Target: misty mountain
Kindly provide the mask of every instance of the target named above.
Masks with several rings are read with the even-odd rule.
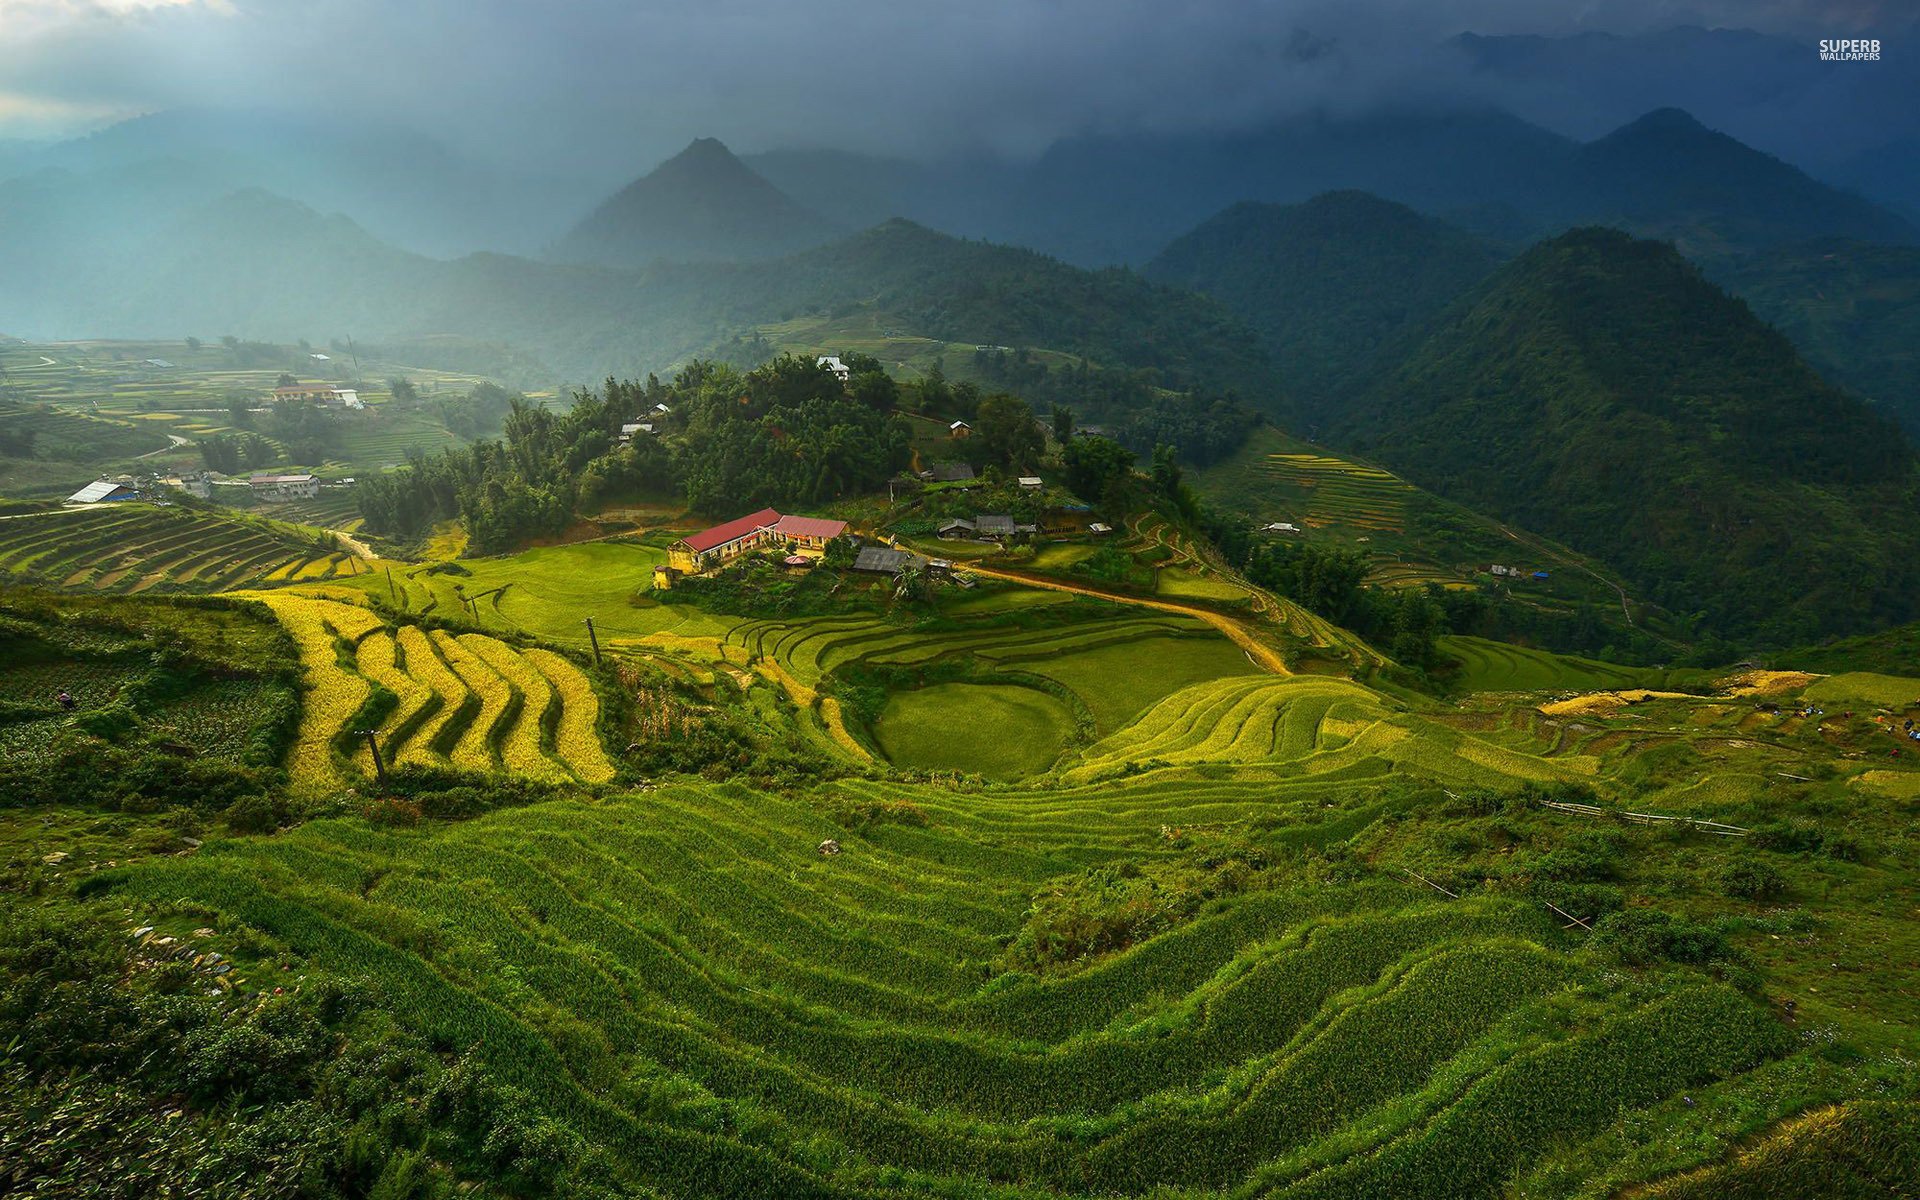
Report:
[[[1891,242],[1912,241],[1916,230],[1903,218],[1671,110],[1652,112],[1588,143],[1575,141],[1495,109],[1382,111],[1359,117],[1301,116],[1247,132],[1087,136],[1061,140],[1030,164],[923,165],[826,152],[788,152],[756,160],[822,211],[868,216],[887,210],[952,232],[1036,248],[1082,265],[1146,262],[1179,235],[1236,202],[1297,203],[1327,191],[1362,190],[1516,244],[1588,223],[1616,224],[1641,235],[1676,238],[1692,253],[1727,253],[1832,236]]]
[[[529,354],[565,379],[586,380],[664,370],[756,326],[804,315],[876,310],[905,331],[953,341],[1052,348],[1108,366],[1152,370],[1171,385],[1240,390],[1255,398],[1271,392],[1271,370],[1255,336],[1215,302],[1116,270],[1088,272],[1025,250],[953,238],[897,220],[791,257],[754,263],[660,263],[638,270],[562,264],[490,253],[444,261],[400,251],[340,215],[327,216],[286,198],[253,189],[219,198],[107,251],[72,229],[57,229],[36,248],[37,262],[61,264],[29,290],[0,290],[0,329],[24,336],[185,337],[326,341],[348,335],[370,343],[452,335]]]
[[[1829,236],[1888,243],[1913,242],[1917,232],[1906,220],[1860,197],[1819,182],[1797,168],[1707,128],[1682,110],[1663,108],[1580,148],[1564,213],[1569,219],[1619,224],[1642,235],[1672,238],[1689,254],[1711,254],[1730,248],[1758,248]]]
[[[640,266],[655,262],[745,261],[777,257],[820,244],[843,230],[799,204],[740,161],[718,140],[702,137],[646,175],[630,183],[588,215],[555,246],[551,256],[557,260],[615,266]]]
[[[1295,206],[1242,203],[1227,209],[1172,243],[1143,269],[1150,279],[1212,295],[1261,335],[1285,389],[1288,416],[1303,428],[1315,427],[1358,380],[1377,373],[1395,346],[1495,269],[1505,256],[1496,244],[1396,203],[1360,192],[1331,192]]]
[[[197,201],[255,187],[293,197],[321,211],[343,211],[382,238],[423,254],[450,255],[483,249],[528,251],[552,237],[580,182],[533,173],[509,172],[466,158],[439,141],[398,125],[270,110],[177,109],[121,121],[92,134],[0,158],[0,177],[50,172],[123,179],[158,162],[189,166],[199,181]]]
[[[1677,107],[1694,114],[1705,124],[1835,182],[1854,185],[1836,166],[1888,142],[1920,137],[1920,77],[1891,63],[1838,64],[1819,61],[1817,39],[1850,35],[1832,31],[1801,38],[1736,29],[1682,26],[1630,34],[1591,31],[1563,37],[1462,33],[1450,45],[1467,62],[1468,84],[1488,101],[1537,124],[1583,140],[1596,138],[1654,108]]]
[[[1920,530],[1913,522],[1917,475],[1913,447],[1885,417],[1821,379],[1794,353],[1793,346],[1666,245],[1589,227],[1532,247],[1456,303],[1412,355],[1340,418],[1339,436],[1444,495],[1551,536],[1619,568],[1645,596],[1675,612],[1703,614],[1705,628],[1787,643],[1822,629],[1864,629],[1913,617],[1920,604]]]

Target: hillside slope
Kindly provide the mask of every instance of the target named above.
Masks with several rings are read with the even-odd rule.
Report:
[[[553,256],[562,261],[636,267],[655,261],[741,261],[776,257],[820,244],[838,232],[828,220],[801,206],[739,160],[717,139],[702,138],[605,201],[567,234],[556,247]]]
[[[1284,383],[1293,416],[1311,426],[1324,417],[1326,406],[1360,377],[1377,370],[1381,350],[1431,318],[1496,267],[1502,256],[1492,243],[1398,204],[1362,192],[1330,192],[1298,206],[1237,203],[1172,243],[1143,269],[1149,279],[1202,292],[1219,300],[1260,334]]]
[[[1677,612],[1698,612],[1715,632],[1791,641],[1903,619],[1915,608],[1914,453],[1890,421],[1820,379],[1778,334],[1700,276],[1670,247],[1602,229],[1581,229],[1535,247],[1459,302],[1416,352],[1340,420],[1343,436],[1438,492],[1552,536],[1616,566],[1653,600]]]

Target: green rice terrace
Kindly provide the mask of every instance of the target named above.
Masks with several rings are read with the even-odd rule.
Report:
[[[341,546],[334,535],[322,529],[232,514],[226,510],[122,504],[89,509],[29,509],[0,517],[0,583],[30,582],[108,592],[184,591],[219,592],[260,582],[349,578],[370,569],[368,562]]]
[[[232,518],[232,562],[215,572],[165,548],[170,525],[216,518],[152,509],[63,514],[31,511],[0,523],[9,578],[62,588],[0,593],[7,906],[24,894],[63,896],[62,916],[7,923],[0,958],[16,963],[51,935],[110,965],[136,1043],[144,1004],[170,1003],[201,1049],[139,1067],[181,1098],[170,1111],[130,1111],[94,1084],[24,1074],[52,1028],[18,1042],[0,1085],[19,1112],[62,1103],[91,1122],[37,1143],[0,1117],[0,1154],[38,1165],[110,1144],[159,1178],[189,1159],[214,1187],[250,1122],[225,1105],[288,1103],[281,1119],[356,1123],[402,1149],[353,1169],[372,1179],[486,1180],[485,1194],[870,1197],[1711,1195],[1783,1160],[1818,1194],[1909,1195],[1920,1011],[1913,827],[1920,777],[1901,725],[1920,713],[1920,681],[1884,675],[1658,673],[1458,638],[1465,692],[1442,701],[1331,660],[1264,595],[1148,521],[1126,543],[1186,575],[1132,593],[1075,584],[1065,561],[1010,568],[918,617],[853,604],[826,616],[730,617],[650,589],[656,547],[617,539],[451,563],[378,562],[303,578],[286,532]],[[243,1056],[289,1053],[296,1028],[308,1047],[268,1085]],[[374,1052],[389,1064],[384,1100],[345,1084]],[[219,597],[107,595],[220,589]]]

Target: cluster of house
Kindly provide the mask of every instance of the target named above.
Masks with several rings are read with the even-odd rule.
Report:
[[[317,383],[313,384],[298,384],[276,387],[273,392],[273,401],[291,400],[309,402],[324,408],[339,410],[362,410],[365,406],[358,394],[357,389],[339,387],[329,384]]]
[[[316,499],[324,487],[351,487],[353,479],[325,482],[312,473],[254,473],[244,483],[258,501],[275,502]],[[68,504],[101,504],[141,499],[143,493],[142,482],[130,474],[98,479],[68,497]],[[214,475],[204,472],[188,472],[176,475],[142,477],[147,484],[176,489],[198,499],[212,499],[217,484]],[[145,491],[153,492],[150,485]]]

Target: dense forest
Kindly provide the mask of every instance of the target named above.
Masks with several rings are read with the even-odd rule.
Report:
[[[1667,245],[1587,228],[1538,245],[1461,300],[1413,355],[1339,421],[1338,436],[1402,470],[1417,483],[1590,552],[1619,569],[1655,602],[1692,620],[1698,631],[1785,645],[1911,618],[1920,592],[1920,531],[1914,528],[1915,464],[1913,449],[1889,420],[1817,377],[1785,339],[1712,284]]]
[[[1324,419],[1342,397],[1392,362],[1391,349],[1496,268],[1503,255],[1493,243],[1397,204],[1359,191],[1332,192],[1295,206],[1237,203],[1171,244],[1144,269],[1149,278],[1214,296],[1255,329],[1272,355],[1284,391],[1286,415],[1308,428]]]
[[[1034,410],[1023,399],[934,378],[901,386],[871,356],[843,355],[853,372],[846,384],[813,360],[784,355],[748,373],[707,361],[694,361],[669,382],[608,380],[598,390],[579,390],[564,413],[512,399],[501,437],[430,457],[418,456],[397,472],[364,481],[357,494],[369,531],[405,539],[420,536],[441,520],[464,518],[473,549],[488,554],[563,531],[576,514],[623,499],[671,496],[714,518],[767,506],[813,506],[874,491],[909,465],[911,435],[898,406],[944,415],[962,413],[975,429],[958,451],[979,467],[1031,468],[1046,448]],[[623,425],[651,425],[623,441]]]

